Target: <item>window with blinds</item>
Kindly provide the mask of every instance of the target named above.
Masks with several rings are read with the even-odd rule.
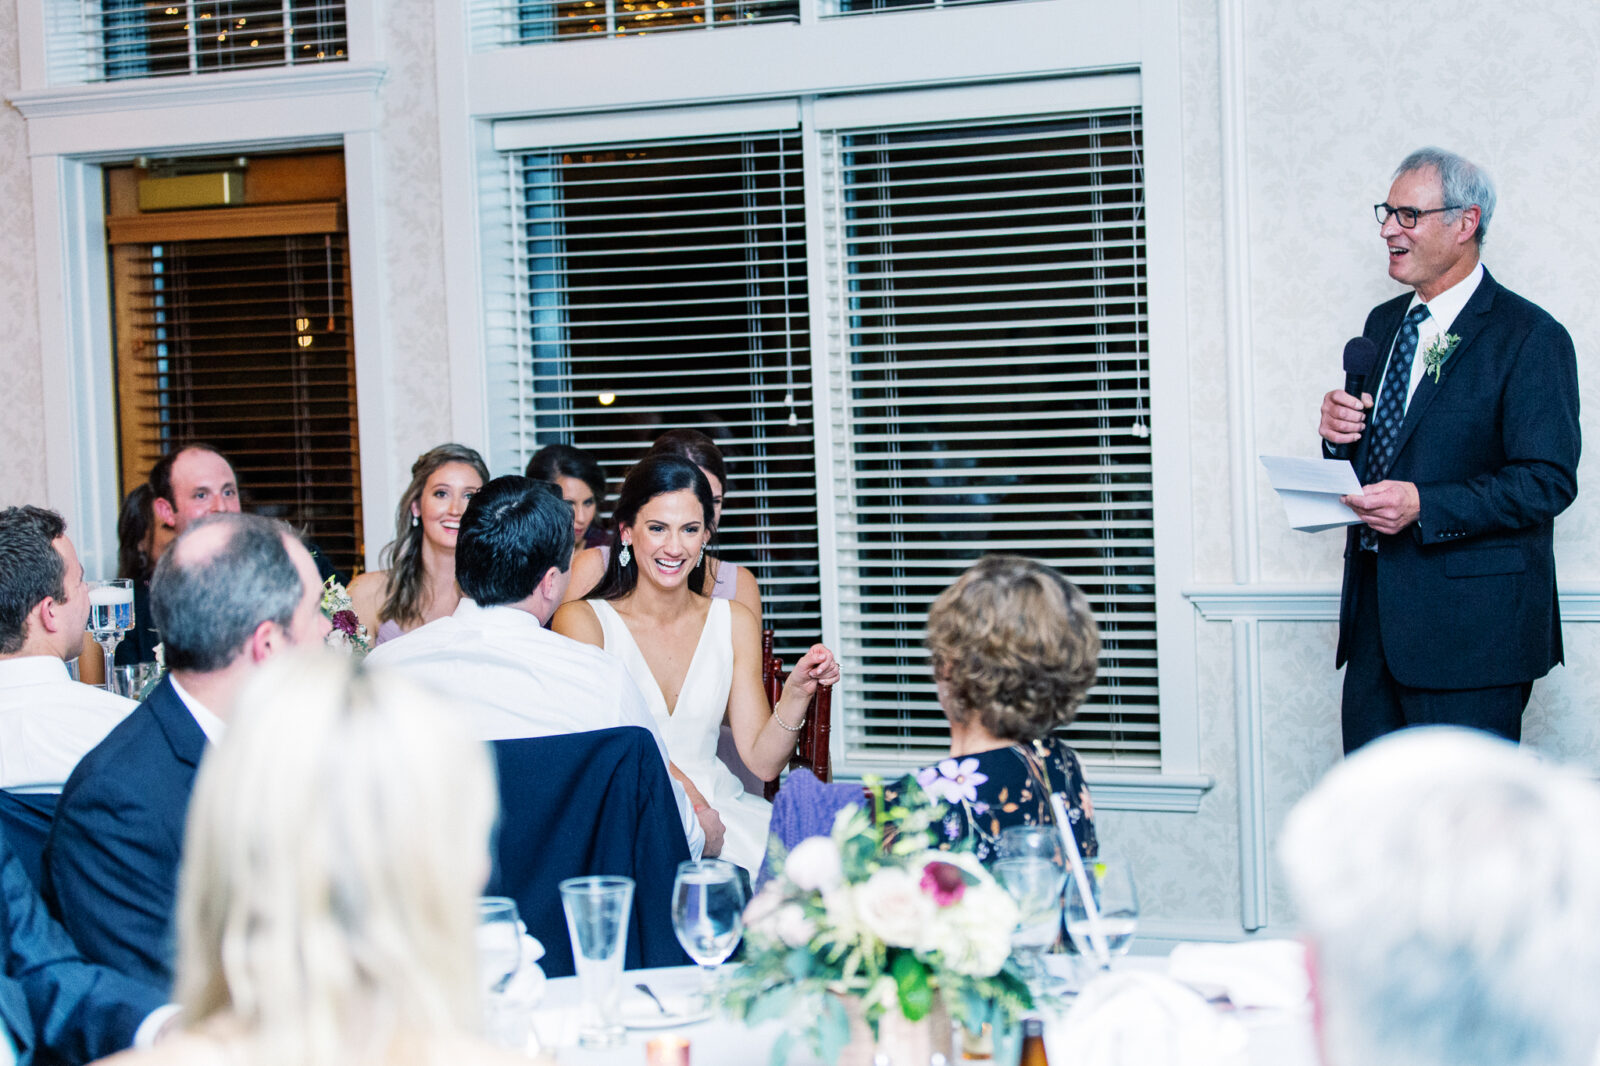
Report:
[[[722,557],[751,568],[761,587],[764,623],[775,629],[780,653],[790,661],[820,636],[817,525],[801,160],[798,132],[560,147],[504,156],[509,193],[503,206],[513,238],[493,271],[505,284],[504,314],[491,320],[490,395],[496,457],[511,457],[519,467],[544,443],[566,442],[594,453],[608,473],[612,499],[626,469],[667,429],[693,426],[717,440],[727,460],[730,485],[718,538]]]
[[[286,520],[306,532],[340,571],[355,572],[361,559],[361,504],[354,354],[350,330],[350,286],[347,245],[338,203],[188,211],[109,220],[116,291],[118,401],[124,490],[145,477],[157,458],[177,442],[200,439],[220,449],[235,467],[247,510]],[[152,239],[161,231],[206,235],[189,239]]]
[[[1098,683],[1068,736],[1089,762],[1133,768],[1159,766],[1150,438],[1145,415],[1148,394],[1140,112],[1123,110],[1038,119],[848,130],[825,136],[823,173],[832,173],[827,297],[845,326],[829,379],[837,383],[835,468],[847,478],[838,519],[845,744],[857,765],[924,765],[949,749],[922,638],[931,601],[977,557],[997,551],[1026,555],[1059,568],[1086,592],[1099,621],[1104,648]]]
[[[470,34],[475,50],[548,42],[643,35],[675,31],[716,29],[770,22],[799,22],[799,0],[552,0],[530,3],[525,0],[476,0],[470,11]]]
[[[345,8],[340,0],[45,0],[51,82],[56,84],[110,81],[344,60],[348,47]]]

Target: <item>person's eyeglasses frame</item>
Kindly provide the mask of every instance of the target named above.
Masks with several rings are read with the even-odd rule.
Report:
[[[1386,223],[1393,216],[1402,229],[1413,229],[1422,217],[1430,214],[1464,210],[1467,205],[1448,205],[1431,209],[1421,209],[1409,206],[1396,206],[1383,202],[1374,205],[1374,212],[1380,226]],[[1411,221],[1406,221],[1409,214]]]

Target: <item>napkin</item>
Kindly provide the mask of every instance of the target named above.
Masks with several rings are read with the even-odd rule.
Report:
[[[1220,1014],[1195,992],[1162,975],[1141,972],[1123,972],[1101,975],[1084,988],[1070,1012],[1061,1020],[1047,1024],[1044,1035],[1047,1055],[1053,1062],[1070,1062],[1077,1066],[1239,1066],[1245,1062],[1247,1032],[1237,1020]]]
[[[1310,988],[1303,945],[1296,941],[1282,939],[1218,944],[1187,943],[1176,946],[1169,957],[1168,975],[1175,980],[1207,992],[1219,988],[1236,1007],[1290,1009],[1299,1007],[1307,1001]]]

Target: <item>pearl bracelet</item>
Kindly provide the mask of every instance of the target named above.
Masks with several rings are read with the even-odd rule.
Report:
[[[778,715],[775,709],[772,713],[772,717],[782,729],[792,733],[799,732],[805,726],[805,720],[803,716],[800,723],[794,726],[790,726]]]

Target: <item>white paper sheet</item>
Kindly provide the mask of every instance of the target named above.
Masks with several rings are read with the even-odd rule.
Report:
[[[1348,507],[1339,501],[1342,495],[1362,495],[1362,487],[1351,463],[1344,460],[1263,455],[1259,457],[1268,474],[1271,484],[1283,501],[1291,527],[1305,532],[1316,532],[1360,523],[1361,519]]]

